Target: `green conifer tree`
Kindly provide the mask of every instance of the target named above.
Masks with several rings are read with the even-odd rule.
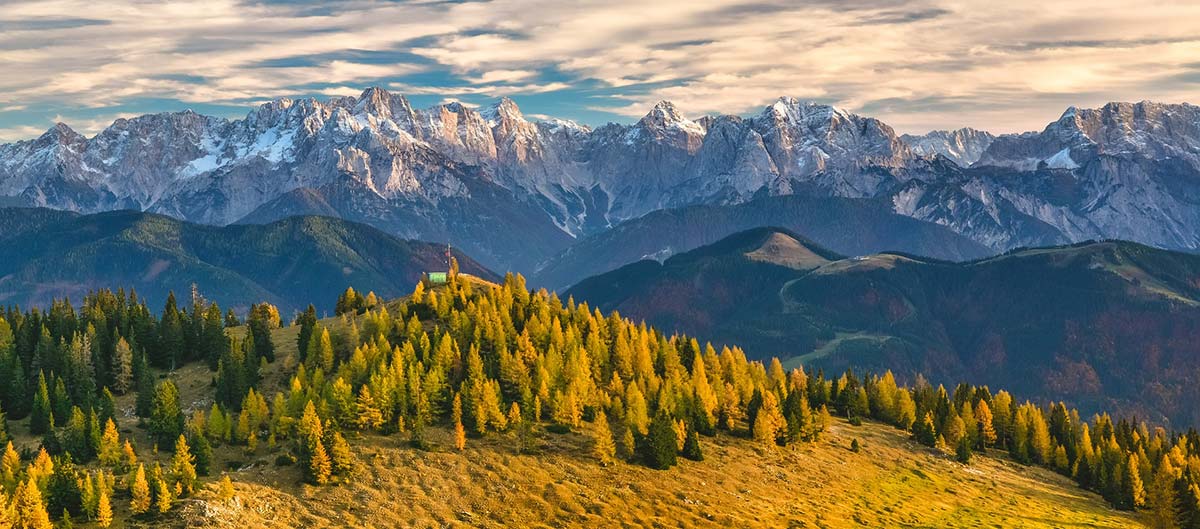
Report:
[[[154,392],[149,423],[150,432],[160,447],[171,447],[183,432],[184,418],[180,406],[178,389],[172,380],[168,379],[159,383]]]
[[[30,416],[30,432],[36,435],[46,433],[50,425],[53,421],[52,415],[53,415],[46,379],[44,373],[39,372],[37,388],[33,401],[32,410]]]

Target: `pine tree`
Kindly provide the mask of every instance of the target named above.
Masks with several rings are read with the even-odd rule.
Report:
[[[25,529],[53,529],[48,513],[42,499],[41,492],[34,478],[30,477],[26,482],[20,485],[14,493],[13,507],[13,514],[14,528]]]
[[[97,415],[99,423],[102,423],[108,420],[117,420],[116,414],[117,406],[115,397],[107,387],[104,387],[101,392],[101,397],[98,404]]]
[[[56,431],[56,426],[53,413],[49,418],[49,424],[46,429],[41,440],[41,444],[42,450],[57,454],[63,450],[60,440]]]
[[[53,416],[47,383],[44,373],[39,372],[38,379],[37,389],[34,395],[30,418],[30,432],[37,435],[46,433],[53,421]]]
[[[1152,478],[1146,489],[1146,506],[1151,527],[1155,529],[1173,529],[1177,527],[1175,518],[1174,505],[1174,493],[1175,471],[1169,457],[1164,455],[1160,459],[1160,463],[1153,473]]]
[[[1071,476],[1071,467],[1069,458],[1066,449],[1063,445],[1058,445],[1054,451],[1053,462],[1053,468],[1064,475]]]
[[[198,476],[206,476],[210,474],[213,450],[212,447],[206,436],[193,428],[189,428],[187,436],[190,450],[194,457],[194,461],[195,471]]]
[[[21,462],[19,454],[15,450],[10,440],[6,445],[3,456],[0,456],[0,485],[3,489],[8,491],[15,490],[21,470]],[[0,510],[2,510],[4,504],[0,502]]]
[[[158,347],[152,351],[156,354],[150,360],[160,368],[172,370],[178,365],[183,358],[184,348],[184,335],[180,311],[178,310],[175,296],[172,290],[169,294],[159,322],[159,334]]]
[[[46,512],[67,510],[73,513],[92,512],[90,509],[93,489],[91,488],[92,482],[67,458],[55,460],[53,470],[48,470],[48,475],[34,481],[44,490]]]
[[[197,479],[197,474],[193,457],[184,435],[180,434],[177,439],[175,445],[175,452],[172,459],[171,472],[172,477],[177,486],[182,489],[183,495],[187,495],[193,492]]]
[[[1048,426],[1040,410],[1034,407],[1029,414],[1029,419],[1031,423],[1030,438],[1030,447],[1035,460],[1037,463],[1045,465],[1052,463],[1053,455],[1053,442],[1050,435]]]
[[[323,445],[318,438],[312,442],[308,473],[311,483],[317,485],[325,485],[330,482],[332,470],[332,464]]]
[[[275,356],[274,346],[271,337],[271,329],[279,326],[278,310],[273,306],[267,303],[260,303],[252,307],[247,322],[255,347],[255,355],[260,358],[264,358],[268,362],[274,362]]]
[[[229,346],[229,341],[224,329],[228,324],[222,317],[219,307],[215,303],[209,305],[203,316],[203,328],[200,343],[201,353],[210,369],[215,371],[218,362],[225,354]]]
[[[946,420],[943,427],[940,432],[948,446],[957,447],[962,439],[966,438],[965,428],[965,424],[961,417],[956,414],[952,414]]]
[[[103,431],[99,418],[94,408],[89,410],[87,418],[86,427],[87,451],[90,457],[98,456],[102,441]]]
[[[128,469],[133,468],[133,466],[137,464],[137,456],[130,441],[126,440],[123,445],[122,450],[122,462],[125,468]]]
[[[130,488],[130,492],[132,497],[130,507],[133,514],[138,515],[144,514],[150,511],[152,498],[149,482],[147,480],[144,465],[138,465]]]
[[[155,507],[158,513],[165,513],[169,511],[172,505],[173,499],[171,490],[165,479],[160,478],[156,480]]]
[[[1029,411],[1027,406],[1022,406],[1017,409],[1012,421],[1011,439],[1009,445],[1010,455],[1017,461],[1028,466],[1032,461],[1032,452],[1030,441],[1030,437],[1032,429],[1030,422]]]
[[[644,396],[636,383],[631,383],[626,387],[625,402],[625,416],[627,421],[635,432],[644,435],[648,432],[649,422],[649,416],[647,404]]]
[[[1131,454],[1128,456],[1125,476],[1124,487],[1125,503],[1132,509],[1137,509],[1145,506],[1146,502],[1146,494],[1139,470],[1138,459],[1136,455]]]
[[[382,426],[384,421],[382,413],[375,401],[368,386],[364,385],[360,389],[355,405],[357,414],[356,423],[359,428],[365,430],[377,430]]]
[[[995,445],[997,441],[997,433],[994,427],[992,414],[989,406],[985,400],[980,400],[974,411],[980,435],[980,447],[985,448]]]
[[[40,486],[44,486],[45,482],[54,472],[54,463],[45,448],[41,448],[32,463],[26,468],[26,477],[32,480]]]
[[[135,375],[137,395],[136,398],[136,411],[138,416],[144,418],[150,418],[152,411],[155,387],[153,375],[147,362],[145,354],[140,354],[135,361]]]
[[[100,463],[105,466],[114,467],[121,463],[121,446],[118,431],[115,424],[111,418],[106,421],[100,445],[99,454]]]
[[[907,389],[901,389],[897,391],[896,402],[896,419],[895,426],[906,431],[912,429],[916,419],[916,407],[911,394]]]
[[[1175,522],[1180,529],[1200,529],[1200,490],[1194,482],[1195,476],[1189,469],[1185,469],[1182,476],[1175,480],[1174,491],[1174,506]]]
[[[651,468],[662,470],[675,466],[678,449],[678,443],[674,422],[665,412],[660,410],[650,424],[648,434],[641,440],[641,450],[643,462]]]
[[[454,424],[454,441],[456,449],[460,451],[464,450],[466,441],[465,429],[462,422],[462,402],[461,393],[456,393],[452,405],[452,421]]]
[[[307,362],[306,353],[309,346],[314,329],[317,324],[318,320],[315,307],[310,303],[304,312],[298,315],[293,324],[300,327],[297,339],[297,350],[301,355],[300,362]]]
[[[1015,413],[1013,407],[1014,402],[1011,396],[1008,392],[1001,390],[994,396],[990,405],[990,409],[993,415],[993,424],[997,434],[997,445],[1001,448],[1011,450],[1011,444],[1014,438],[1014,434],[1015,424],[1014,425]]]
[[[234,499],[236,492],[232,482],[227,473],[225,474],[219,482],[218,491],[218,498],[224,501],[228,502]]]
[[[681,453],[687,459],[695,461],[703,461],[704,457],[702,451],[698,433],[693,429],[688,434]]]
[[[364,303],[362,298],[352,287],[348,287],[338,298],[335,307],[335,314],[339,316],[343,314],[354,314],[359,313]]]
[[[808,438],[811,434],[813,423],[812,413],[808,403],[806,393],[799,391],[791,391],[784,402],[783,413],[787,423],[786,438],[788,442],[792,442]]]
[[[64,431],[62,439],[63,448],[72,455],[75,460],[82,462],[90,461],[92,456],[89,438],[87,420],[82,411],[77,407],[73,407]]]
[[[864,387],[858,386],[852,393],[848,403],[847,414],[850,419],[861,419],[867,417],[870,412],[870,404],[868,395]]]
[[[334,432],[330,444],[329,456],[331,461],[331,465],[332,473],[339,476],[347,476],[353,469],[353,457],[351,449],[348,443],[340,432]]]
[[[171,446],[182,433],[184,424],[184,417],[180,408],[179,396],[177,386],[168,378],[159,384],[154,392],[149,423],[149,430],[159,446]]]
[[[932,413],[927,411],[923,418],[915,422],[913,428],[913,436],[916,441],[921,444],[930,447],[935,447],[937,439],[937,433],[934,425]]]
[[[112,357],[112,390],[119,394],[124,394],[133,388],[133,352],[131,347],[124,337],[120,337],[117,342]]]
[[[113,523],[113,514],[109,498],[107,491],[102,488],[99,492],[96,519],[98,526],[102,528],[107,528]]]
[[[232,308],[227,310],[225,317],[225,327],[236,327],[241,325],[241,322],[238,317],[234,312]]]
[[[607,466],[611,464],[615,461],[616,447],[608,421],[607,417],[602,410],[597,412],[594,421],[595,425],[595,429],[593,437],[593,453],[602,466]]]
[[[694,353],[692,361],[692,377],[696,406],[695,429],[706,435],[714,435],[717,423],[717,410],[719,402],[716,392],[708,380],[707,372],[698,346]]]
[[[63,511],[70,512],[74,511],[95,520],[99,507],[99,491],[96,486],[96,482],[91,476],[78,472],[72,472],[72,477],[69,488],[61,486],[53,476],[51,480],[51,485],[49,489],[49,500],[48,510],[58,510],[61,506]],[[60,498],[67,495],[60,494],[59,490],[68,490],[71,503],[71,507],[66,507],[67,503],[60,501],[56,501],[56,497]]]
[[[50,399],[52,415],[59,425],[70,416],[72,407],[75,407],[73,399],[67,389],[64,380],[60,377],[54,374]]]
[[[332,371],[334,364],[334,355],[332,341],[328,329],[318,324],[311,333],[305,352],[304,360],[306,364],[315,368],[319,367],[327,373]]]
[[[753,437],[761,446],[772,447],[776,445],[779,438],[786,433],[787,423],[780,410],[777,398],[773,391],[766,391],[762,396],[762,403],[754,417],[753,424]]]
[[[961,463],[965,464],[969,464],[972,456],[972,443],[969,437],[963,436],[959,441],[956,448],[956,460]]]

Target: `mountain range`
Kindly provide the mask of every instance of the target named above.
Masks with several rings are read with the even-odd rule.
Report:
[[[1200,256],[1114,241],[1022,250],[957,264],[891,252],[846,258],[787,230],[759,227],[662,261],[644,260],[581,282],[563,295],[669,330],[683,330],[717,342],[741,344],[752,358],[793,357],[789,363],[836,371],[843,369],[893,370],[905,377],[921,372],[943,383],[968,378],[1044,400],[1064,400],[1085,410],[1116,409],[1153,420],[1187,425],[1200,421],[1200,414],[1192,404],[1200,398],[1200,368],[1194,344],[1200,343]]]
[[[202,295],[243,313],[251,304],[266,301],[278,305],[284,315],[303,308],[311,301],[322,311],[332,313],[335,299],[348,286],[389,299],[410,293],[423,272],[446,269],[444,244],[401,240],[369,226],[328,217],[294,217],[266,225],[240,225],[220,227],[188,223],[161,215],[129,210],[86,215],[44,209],[0,208],[0,304],[47,307],[55,297],[80,301],[88,291],[101,288],[132,288],[157,308],[171,291],[186,299],[194,283]],[[498,278],[461,251],[453,251],[462,271],[491,281]]]
[[[263,223],[293,215],[318,214],[365,222],[403,238],[448,241],[492,268],[533,273],[577,241],[656,211],[698,205],[732,207],[770,196],[838,197],[869,202],[898,215],[942,226],[997,253],[1017,247],[1059,244],[1095,239],[1125,239],[1167,249],[1196,250],[1200,242],[1200,109],[1189,104],[1113,103],[1098,109],[1070,109],[1040,132],[997,136],[967,129],[903,137],[881,121],[828,106],[784,97],[751,116],[718,115],[690,119],[669,102],[660,102],[636,123],[589,127],[565,120],[527,120],[513,101],[506,98],[483,110],[455,102],[416,110],[405,97],[372,87],[360,95],[323,101],[278,99],[234,121],[184,111],[119,120],[90,139],[60,123],[37,139],[0,146],[0,204],[48,207],[86,213],[133,208],[203,224]],[[919,247],[894,247],[916,253]]]
[[[779,226],[807,236],[820,245],[846,255],[863,255],[901,248],[912,253],[944,260],[962,261],[985,257],[993,253],[990,249],[943,226],[897,215],[881,201],[799,195],[785,195],[759,198],[737,205],[700,205],[661,210],[624,222],[609,230],[581,238],[561,253],[541,264],[531,281],[536,284],[560,291],[586,278],[644,259],[663,260],[745,230],[765,226]]]

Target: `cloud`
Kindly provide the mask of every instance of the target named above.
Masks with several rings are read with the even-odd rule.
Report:
[[[115,121],[119,119],[130,119],[140,116],[136,113],[116,113],[99,115],[89,119],[78,119],[72,120],[67,117],[60,115],[56,115],[51,121],[51,125],[55,123],[68,123],[71,128],[77,132],[86,136],[93,136],[109,126]]]
[[[166,3],[129,0],[14,0],[0,14],[0,47],[5,75],[0,77],[0,128],[11,134],[40,126],[49,114],[61,113],[69,119],[138,112],[144,101],[175,102],[179,108],[197,105],[244,105],[276,97],[358,94],[365,86],[378,85],[430,99],[523,96],[531,114],[636,119],[658,100],[669,99],[693,113],[748,113],[785,94],[871,113],[906,133],[968,125],[1003,132],[1042,128],[1068,105],[1095,106],[1111,100],[1183,101],[1195,95],[1195,57],[1200,56],[1200,5],[1190,2],[1153,2],[1131,9],[1127,0],[970,2],[958,0],[813,0],[607,1],[495,0],[488,2],[385,2],[353,0],[337,3],[247,0],[183,0]]]
[[[480,75],[466,78],[470,82],[478,84],[484,84],[500,82],[513,82],[526,80],[536,76],[536,72],[528,70],[492,70],[484,72]]]
[[[469,102],[461,100],[457,98],[448,97],[443,99],[438,103],[442,105],[458,104],[464,107],[471,108],[476,108],[480,105]]]
[[[881,25],[902,24],[917,22],[940,17],[951,14],[951,11],[940,8],[929,8],[918,10],[888,10],[872,14],[858,20],[863,24],[877,24]]]
[[[35,138],[46,132],[47,127],[40,127],[29,125],[19,125],[11,127],[5,128],[0,128],[0,142],[13,142]]]

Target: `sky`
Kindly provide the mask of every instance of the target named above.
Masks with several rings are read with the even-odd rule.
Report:
[[[34,138],[58,121],[91,136],[119,117],[187,109],[236,119],[271,98],[355,96],[370,85],[405,94],[419,107],[453,100],[482,106],[504,95],[515,99],[527,116],[564,118],[594,125],[638,120],[659,100],[671,100],[689,117],[715,113],[753,114],[782,95],[831,104],[885,121],[901,133],[970,126],[998,133],[1039,130],[1070,106],[1095,107],[1110,101],[1200,102],[1200,2],[1035,0],[969,1],[818,0],[814,1],[665,0],[579,2],[556,0],[432,1],[183,0],[167,2],[139,0],[4,0],[0,5],[0,141]]]

